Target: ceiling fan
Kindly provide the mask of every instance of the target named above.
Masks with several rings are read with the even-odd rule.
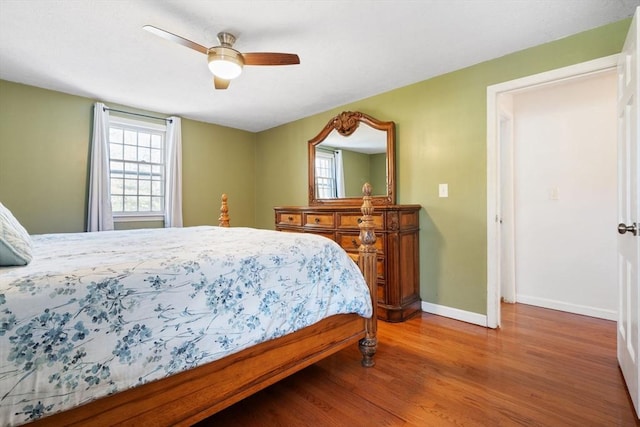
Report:
[[[231,80],[239,76],[244,65],[253,66],[293,65],[301,63],[297,54],[286,53],[263,52],[251,53],[242,53],[236,50],[232,47],[236,40],[235,36],[227,32],[221,32],[217,35],[220,45],[208,48],[189,40],[156,27],[147,24],[144,29],[156,35],[207,55],[209,68],[214,76],[214,85],[215,89],[227,89]]]

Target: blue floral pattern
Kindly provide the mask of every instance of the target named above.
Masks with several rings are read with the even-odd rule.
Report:
[[[372,310],[369,292],[357,266],[335,242],[319,236],[242,228],[201,227],[41,235],[32,236],[34,260],[27,266],[0,268],[0,421],[2,425],[18,425],[79,404],[215,360],[261,342],[287,334],[337,313],[356,313],[370,318]]]

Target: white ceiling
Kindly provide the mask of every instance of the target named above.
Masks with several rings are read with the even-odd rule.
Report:
[[[132,107],[253,131],[260,131],[396,88],[631,16],[640,0],[306,0],[254,1],[200,0],[0,0],[0,78]],[[273,51],[299,54],[301,65],[277,67],[247,67],[226,91],[214,91],[204,55],[160,38],[141,29],[144,24],[151,24],[206,46],[217,45],[216,33],[229,30],[239,38],[234,47],[243,52]]]

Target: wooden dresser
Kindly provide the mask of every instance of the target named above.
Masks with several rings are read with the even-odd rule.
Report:
[[[419,292],[419,205],[386,205],[374,207],[374,219],[376,236],[378,284],[378,318],[389,322],[401,322],[422,310]],[[358,256],[358,248],[360,244],[358,223],[362,214],[359,207],[332,205],[333,206],[275,207],[275,223],[277,231],[315,233],[329,238],[340,244],[355,261]]]

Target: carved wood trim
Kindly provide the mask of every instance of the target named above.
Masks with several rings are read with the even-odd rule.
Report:
[[[230,222],[228,212],[227,195],[223,193],[221,197],[221,200],[220,215],[218,219],[219,223],[217,224],[222,227],[230,227]]]
[[[363,357],[361,364],[366,367],[371,367],[375,365],[374,356],[377,349],[377,252],[375,245],[376,239],[373,215],[374,208],[371,202],[371,187],[369,183],[365,183],[363,187],[364,196],[361,211],[363,215],[359,224],[361,244],[359,248],[358,264],[368,285],[372,300],[372,315],[370,319],[366,319],[365,324],[365,338],[361,339],[359,343],[359,347]]]
[[[341,135],[346,136],[350,135],[357,129],[362,118],[363,114],[359,112],[344,111],[337,116],[332,119],[331,124]]]

